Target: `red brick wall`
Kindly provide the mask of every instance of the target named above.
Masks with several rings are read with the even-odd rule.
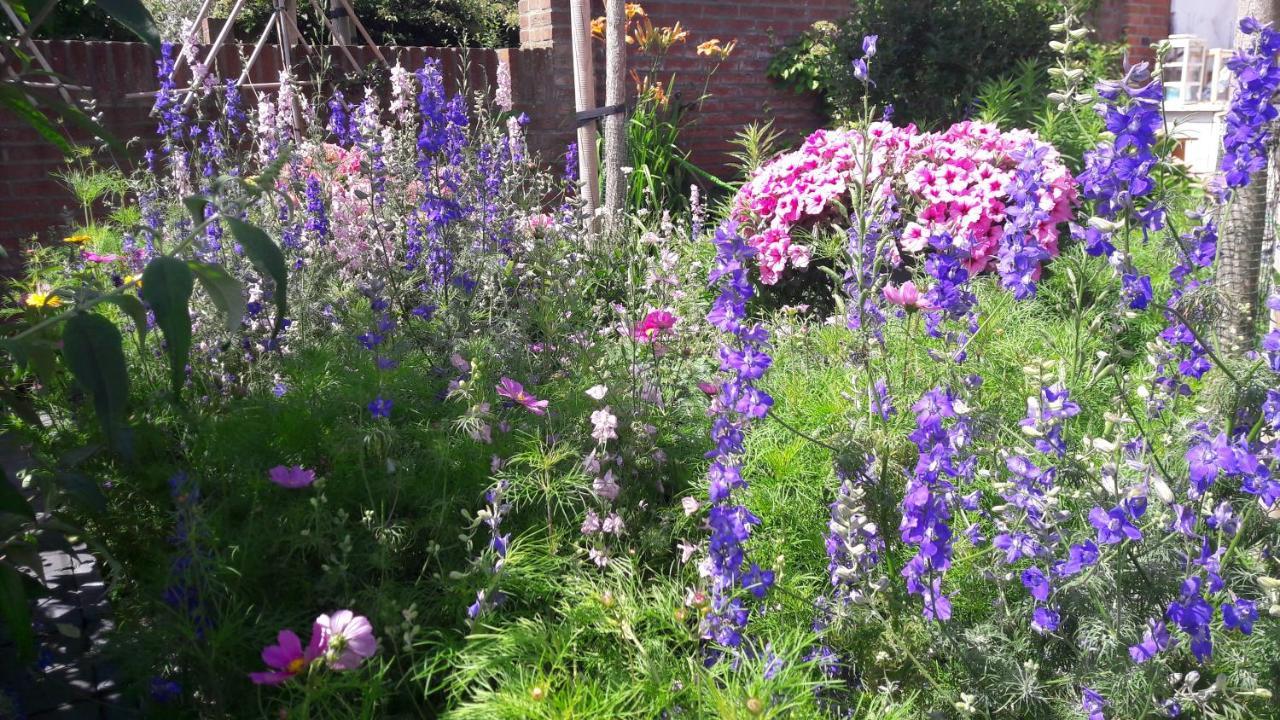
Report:
[[[685,102],[701,94],[707,59],[696,56],[696,45],[711,38],[739,42],[733,55],[722,65],[708,88],[711,98],[703,106],[683,138],[695,164],[714,173],[724,173],[732,135],[750,122],[774,119],[776,128],[794,138],[819,127],[823,121],[816,97],[795,92],[765,78],[766,69],[775,51],[818,21],[840,19],[851,7],[849,0],[810,0],[806,2],[784,2],[777,0],[642,0],[641,4],[656,26],[671,25],[678,21],[690,33],[686,42],[672,50],[665,69],[687,80],[677,86]],[[568,3],[564,0],[520,0],[521,42],[525,48],[542,48],[539,63],[549,63],[550,81],[544,76],[512,72],[518,83],[530,81],[552,86],[535,89],[541,93],[537,103],[521,103],[521,91],[517,88],[516,101],[532,117],[531,137],[537,138],[544,153],[560,153],[573,138],[573,78]],[[598,79],[597,104],[603,105],[603,43],[596,41],[595,70]],[[592,16],[604,15],[603,0],[592,0]]]
[[[1127,41],[1127,62],[1132,63],[1154,60],[1154,54],[1148,46],[1170,35],[1172,20],[1172,0],[1101,0],[1093,15],[1092,23],[1097,31],[1098,39],[1108,42]]]

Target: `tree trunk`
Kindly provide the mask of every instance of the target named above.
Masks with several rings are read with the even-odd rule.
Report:
[[[1268,170],[1264,169],[1255,174],[1248,186],[1237,191],[1232,199],[1218,252],[1217,285],[1223,301],[1218,330],[1219,342],[1228,353],[1238,354],[1253,348],[1256,332],[1262,257],[1268,231]],[[1237,18],[1252,17],[1264,24],[1274,22],[1280,15],[1277,0],[1238,0]],[[1238,31],[1235,46],[1241,47],[1252,41]]]
[[[604,120],[605,150],[605,206],[610,212],[610,222],[616,222],[620,217],[626,195],[625,180],[622,169],[626,156],[626,116],[623,111],[608,115]],[[626,104],[625,72],[626,61],[625,28],[626,21],[624,0],[606,0],[606,104],[612,107]]]

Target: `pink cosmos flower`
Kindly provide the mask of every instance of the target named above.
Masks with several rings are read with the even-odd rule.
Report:
[[[277,644],[268,646],[263,649],[261,655],[263,661],[272,671],[249,673],[249,677],[254,684],[279,685],[303,671],[320,656],[323,649],[323,634],[318,622],[313,628],[311,640],[307,647],[303,649],[300,638],[291,630],[280,630],[277,639]]]
[[[90,262],[99,263],[109,263],[118,261],[122,259],[121,256],[113,254],[99,254],[95,252],[86,250],[83,254],[84,259]]]
[[[339,610],[332,615],[322,614],[316,620],[317,631],[321,633],[328,665],[333,669],[343,671],[356,669],[364,659],[373,655],[377,645],[372,626],[366,617],[354,615],[351,610]]]
[[[643,343],[649,342],[659,335],[671,330],[677,322],[677,318],[672,313],[662,310],[656,310],[650,312],[635,329],[633,334],[636,339]]]
[[[300,465],[289,467],[282,465],[269,469],[269,477],[270,481],[282,487],[296,489],[309,486],[315,482],[315,472]]]
[[[919,309],[929,309],[929,304],[924,300],[923,293],[920,292],[912,281],[907,281],[899,287],[888,283],[883,290],[883,295],[888,302],[901,306],[910,312]]]
[[[532,413],[541,416],[545,414],[550,401],[539,399],[532,394],[526,392],[520,383],[510,378],[503,376],[496,387],[497,395],[507,398],[513,402],[524,407]]]

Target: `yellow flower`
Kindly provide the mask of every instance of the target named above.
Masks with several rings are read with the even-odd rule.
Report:
[[[93,239],[88,234],[81,233],[63,238],[64,242],[75,244],[83,244]]]
[[[602,16],[591,19],[591,35],[599,39],[604,39],[606,26],[606,18]]]
[[[30,307],[41,308],[47,307],[52,308],[60,307],[62,303],[61,297],[56,295],[49,291],[41,291],[37,290],[28,294],[25,299],[25,304]]]
[[[136,287],[141,288],[142,284],[141,277],[133,275],[125,275],[122,281],[122,285],[128,286],[136,282]]]
[[[638,16],[643,17],[648,16],[642,6],[638,3],[625,3],[625,15],[628,21]]]

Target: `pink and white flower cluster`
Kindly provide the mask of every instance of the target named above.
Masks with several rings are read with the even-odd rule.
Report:
[[[810,135],[798,150],[782,154],[759,168],[737,195],[734,213],[757,251],[762,283],[775,284],[788,266],[806,268],[812,251],[794,240],[793,230],[817,228],[836,219],[841,205],[849,205],[852,186],[867,187],[901,212],[901,226],[887,229],[900,235],[900,248],[908,254],[924,253],[934,232],[946,231],[970,251],[965,263],[971,274],[993,269],[1006,220],[1005,212],[1016,164],[1011,158],[1018,151],[1041,150],[1043,187],[1036,200],[1049,216],[1035,231],[1035,240],[1052,256],[1057,256],[1058,225],[1070,218],[1078,194],[1071,174],[1057,151],[1028,130],[1001,131],[994,125],[965,121],[938,133],[920,133],[915,126],[897,127],[878,121],[865,130],[820,130]]]

